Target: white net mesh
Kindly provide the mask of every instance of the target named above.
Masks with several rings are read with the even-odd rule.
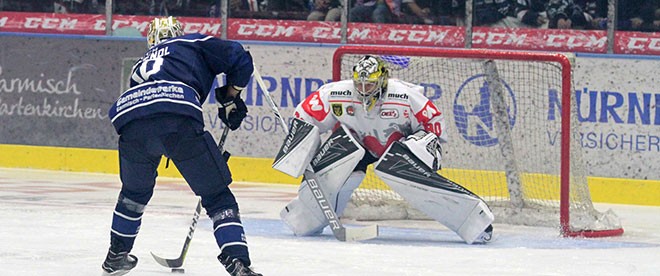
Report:
[[[493,60],[491,71],[486,66],[486,59],[442,57],[440,52],[437,56],[416,56],[413,49],[391,48],[392,55],[379,48],[381,58],[389,63],[391,77],[397,78],[424,86],[426,96],[433,100],[445,116],[449,140],[444,149],[442,175],[459,183],[486,200],[496,216],[496,222],[516,224],[548,226],[560,226],[561,179],[561,159],[570,157],[561,155],[562,123],[561,103],[565,92],[572,90],[562,85],[562,67],[560,63],[529,60],[512,60],[491,53],[487,57]],[[592,204],[583,166],[575,104],[573,102],[572,131],[564,136],[571,137],[569,207],[565,212],[570,214],[570,231],[620,229],[618,218],[611,212],[601,213],[595,210]],[[361,220],[406,219],[418,219],[426,217],[407,205],[403,199],[377,178],[370,166],[365,180],[354,194],[345,215]],[[341,55],[341,66],[333,69],[340,70],[342,79],[349,79],[352,66],[363,54],[347,54]]]

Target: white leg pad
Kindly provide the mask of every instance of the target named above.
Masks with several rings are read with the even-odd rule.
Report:
[[[399,194],[413,207],[457,233],[466,243],[472,244],[494,220],[494,216],[484,201],[480,198],[460,185],[445,178],[427,166],[412,154],[408,148],[399,142],[395,142],[379,160],[375,169],[376,174],[388,185]]]
[[[311,190],[306,186],[306,182],[303,182],[305,186],[301,186],[298,196],[288,203],[286,207],[281,210],[280,217],[296,236],[304,236],[317,235],[321,233],[324,227],[328,224],[322,211],[316,202]]]
[[[342,127],[333,134],[320,149],[322,153],[317,155],[313,163],[319,164],[316,178],[328,201],[338,216],[342,214],[349,200],[352,193],[359,185],[365,175],[363,172],[352,172],[364,155],[365,151]],[[319,234],[328,223],[323,212],[319,206],[305,179],[304,179],[299,189],[297,197],[292,201],[280,212],[280,216],[289,228],[298,236],[305,236]],[[337,149],[332,145],[340,145]]]
[[[298,196],[291,201],[287,205],[280,213],[280,217],[291,230],[298,236],[307,236],[320,234],[327,223],[323,212],[317,203],[310,189],[306,185],[304,181],[300,188]],[[339,191],[333,190],[328,197],[330,201],[331,206],[336,206],[335,211],[338,216],[342,215],[353,192],[365,177],[365,173],[361,171],[357,171],[351,173],[342,186],[338,187],[335,186],[330,188],[339,188]],[[336,203],[332,199],[336,199]]]
[[[472,244],[489,225],[491,225],[494,220],[494,216],[490,210],[483,201],[480,200],[468,214],[463,223],[459,228],[455,230],[458,235],[468,244]]]
[[[481,199],[465,194],[457,193],[410,182],[403,181],[382,173],[376,172],[383,181],[399,194],[412,206],[445,226],[459,235],[467,244],[472,244],[475,240],[494,220],[494,216],[488,207]]]
[[[335,211],[338,216],[342,215],[349,201],[354,190],[359,187],[360,184],[366,176],[365,172],[359,171],[353,171],[338,192],[336,209]]]

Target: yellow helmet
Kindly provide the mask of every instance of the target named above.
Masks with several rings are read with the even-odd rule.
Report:
[[[353,81],[358,97],[362,102],[366,110],[370,110],[383,92],[386,89],[389,76],[389,72],[385,63],[382,59],[376,56],[366,55],[357,62],[353,68]]]
[[[170,17],[154,18],[150,23],[147,38],[149,47],[156,45],[169,38],[180,36],[184,34],[183,30],[181,25],[175,17],[169,16]]]

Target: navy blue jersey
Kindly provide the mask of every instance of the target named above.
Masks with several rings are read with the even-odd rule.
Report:
[[[253,62],[249,52],[245,51],[242,44],[196,33],[172,38],[151,47],[139,61],[134,65],[131,75],[130,88],[121,95],[109,110],[109,116],[116,130],[133,120],[164,113],[185,115],[193,117],[203,123],[202,107],[218,74],[225,73],[228,84],[240,87],[247,86],[253,71]]]

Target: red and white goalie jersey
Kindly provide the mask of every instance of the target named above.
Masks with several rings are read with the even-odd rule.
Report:
[[[416,132],[422,130],[435,133],[442,142],[446,141],[444,116],[433,103],[423,93],[423,87],[396,79],[388,79],[387,91],[382,93],[375,106],[369,111],[365,110],[361,101],[357,99],[355,88],[352,80],[339,81],[326,84],[310,95],[296,107],[294,116],[317,126],[321,133],[331,130],[341,124],[350,129],[355,137],[362,146],[378,158],[386,151],[390,144]]]

